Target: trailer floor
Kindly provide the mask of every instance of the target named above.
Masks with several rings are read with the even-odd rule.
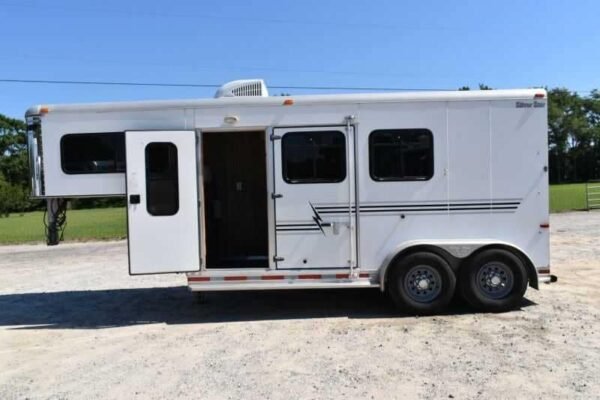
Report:
[[[560,277],[557,284],[543,285],[541,292],[529,289],[521,310],[503,314],[477,314],[460,304],[454,304],[447,315],[423,318],[396,315],[378,290],[349,290],[219,293],[208,294],[206,304],[197,304],[185,287],[185,275],[128,277],[126,248],[123,242],[64,244],[50,249],[42,245],[0,246],[0,399],[27,398],[180,398],[211,399],[372,398],[376,399],[445,398],[544,398],[591,398],[600,394],[600,212],[556,214],[552,216],[552,272]]]

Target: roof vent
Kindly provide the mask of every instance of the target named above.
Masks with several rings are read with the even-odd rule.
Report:
[[[229,82],[220,87],[215,94],[215,98],[226,97],[251,96],[268,97],[267,87],[262,79],[250,79],[248,80],[238,80]]]

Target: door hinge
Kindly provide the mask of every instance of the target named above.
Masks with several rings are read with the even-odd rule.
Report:
[[[279,140],[283,137],[282,136],[274,134],[271,134],[270,136],[270,140],[272,141]]]
[[[276,262],[280,262],[284,261],[284,257],[273,256],[273,261]]]
[[[283,196],[282,194],[272,193],[271,196],[272,199],[282,198]]]

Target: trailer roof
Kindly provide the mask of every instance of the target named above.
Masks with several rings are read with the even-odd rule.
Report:
[[[42,105],[31,106],[26,112],[26,116],[39,115],[44,107],[46,112],[105,112],[128,111],[141,111],[161,109],[209,108],[216,108],[234,106],[281,106],[286,99],[293,99],[293,104],[297,106],[308,105],[328,105],[376,103],[417,102],[429,101],[433,102],[446,101],[470,101],[493,100],[533,99],[535,95],[542,95],[546,99],[546,91],[542,89],[512,89],[508,90],[441,91],[377,93],[309,95],[277,96],[265,97],[230,97],[199,99],[144,101],[62,104]]]

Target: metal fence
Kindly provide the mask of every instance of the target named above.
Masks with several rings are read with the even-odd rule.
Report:
[[[586,207],[588,210],[593,209],[600,209],[600,181],[590,181],[586,183]]]

